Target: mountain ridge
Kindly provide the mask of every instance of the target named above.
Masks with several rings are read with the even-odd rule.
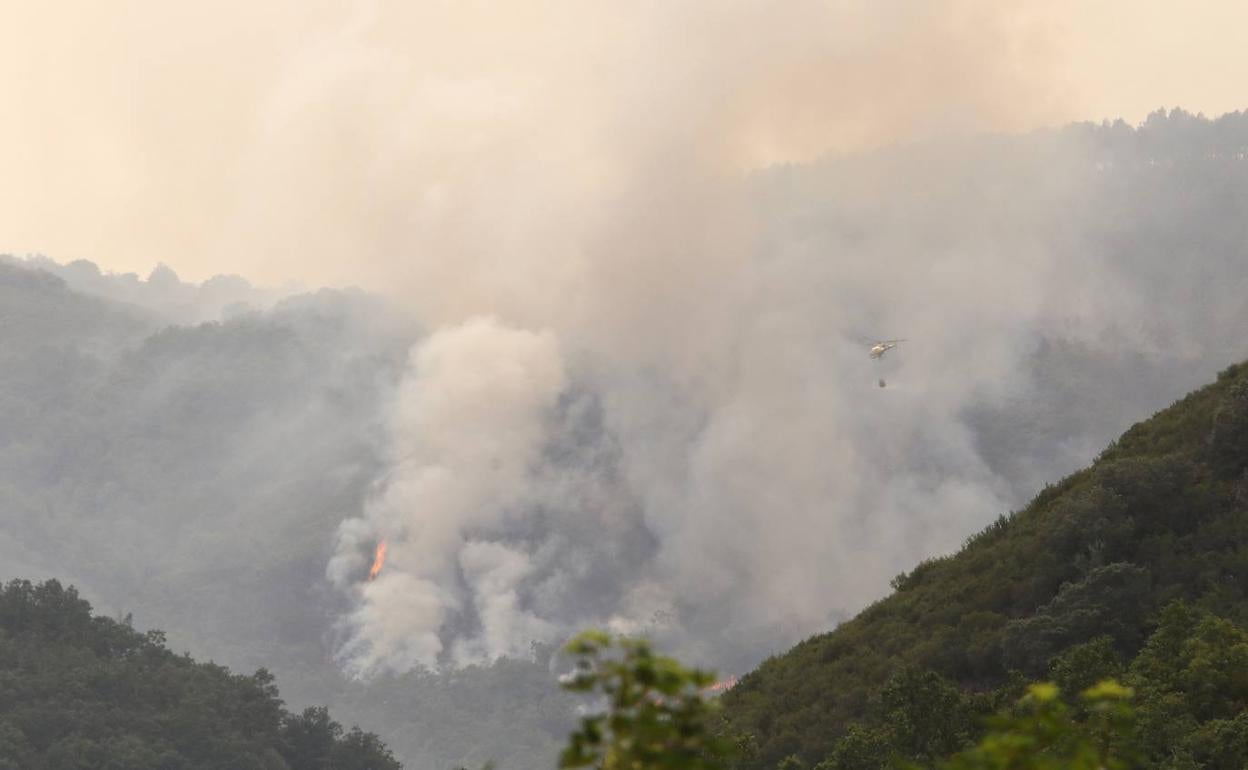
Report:
[[[1139,652],[1164,607],[1179,600],[1245,628],[1248,621],[1248,364],[1226,368],[1216,380],[1130,428],[1089,466],[1042,490],[1026,508],[999,519],[968,539],[957,553],[925,560],[893,581],[894,592],[828,633],[810,637],[783,654],[770,657],[723,697],[733,729],[753,735],[760,750],[747,767],[770,767],[791,756],[809,766],[826,758],[852,726],[879,721],[881,690],[893,678],[913,668],[934,672],[968,693],[987,693],[1019,677],[1042,678],[1064,652],[1106,636],[1124,660]]]

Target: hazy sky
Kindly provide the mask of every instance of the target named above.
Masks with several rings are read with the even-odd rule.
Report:
[[[0,28],[0,251],[90,259],[111,270],[146,273],[161,260],[191,280],[234,271],[261,282],[358,283],[374,286],[425,286],[470,263],[484,275],[509,252],[579,250],[578,232],[553,232],[551,212],[570,206],[608,205],[638,170],[674,157],[726,173],[935,133],[964,130],[1022,130],[1074,120],[1121,116],[1134,123],[1162,104],[1213,115],[1247,106],[1248,50],[1242,44],[1248,5],[1232,0],[1025,3],[1011,0],[765,2],[402,2],[340,3],[321,0],[197,3],[144,1],[23,3],[8,1]],[[477,282],[478,297],[523,290],[511,275],[506,286]]]

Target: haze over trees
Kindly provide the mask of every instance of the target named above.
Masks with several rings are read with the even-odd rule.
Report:
[[[543,620],[552,634],[621,618],[689,660],[738,673],[811,633],[829,630],[887,591],[888,578],[905,569],[900,597],[920,590],[945,562],[914,569],[1094,457],[1120,431],[1248,354],[1248,273],[1243,268],[1248,231],[1248,117],[1236,113],[1213,121],[1174,111],[1152,115],[1143,126],[1077,125],[1061,131],[901,147],[757,173],[743,183],[760,210],[762,240],[741,273],[761,305],[718,315],[700,299],[719,274],[717,262],[694,263],[688,293],[672,283],[674,315],[654,310],[656,326],[622,331],[616,348],[584,351],[559,402],[561,422],[538,454],[544,469],[576,470],[611,529],[557,506],[510,511],[506,526],[466,532],[528,557],[530,572],[515,582],[514,609],[560,605],[568,614]],[[428,333],[394,306],[359,291],[269,292],[226,277],[193,287],[163,268],[147,279],[103,274],[87,262],[7,259],[0,269],[0,577],[73,583],[108,615],[133,612],[136,626],[166,628],[170,647],[243,670],[270,669],[293,708],[327,702],[337,718],[375,730],[410,766],[478,765],[495,758],[503,770],[549,768],[575,718],[572,700],[549,687],[551,638],[521,655],[455,669],[387,671],[365,682],[344,678],[342,651],[356,597],[325,579],[342,521],[359,516],[394,475],[395,407],[409,372],[410,352]],[[1118,558],[1139,533],[1097,518],[1126,504],[1115,485],[1151,484],[1157,500],[1209,472],[1204,464],[1128,462],[1061,504],[1103,526],[1097,548],[1083,552],[1076,532],[1059,532],[1034,581],[1011,612],[992,607],[914,642],[915,654],[955,681],[999,678],[1010,666],[1045,677],[1049,659],[1096,629],[1124,656],[1148,640],[1160,562]],[[732,359],[709,388],[682,390],[683,375],[654,366],[636,383],[626,351],[677,332],[710,360]],[[863,686],[818,700],[838,730],[863,715],[896,661],[872,660]],[[810,747],[760,729],[765,761],[823,761],[840,734],[812,732]],[[444,648],[482,637],[487,602],[466,602],[435,631]],[[852,340],[861,333],[915,337],[909,348],[876,367]],[[1004,651],[943,661],[961,639]],[[1110,590],[1125,617],[1102,618],[1095,597]],[[823,558],[793,558],[797,546],[827,548]],[[672,461],[639,467],[650,451]],[[1219,436],[1237,436],[1231,411]],[[750,357],[759,350],[785,352],[778,359]],[[810,442],[787,443],[795,425]],[[801,719],[777,708],[775,724]],[[1062,185],[1038,184],[1059,168]],[[683,584],[711,592],[686,598]],[[672,593],[671,605],[642,600]]]
[[[1227,368],[1216,381],[1130,429],[1090,466],[1043,490],[1026,509],[1000,519],[967,540],[958,553],[926,560],[894,580],[895,591],[831,633],[811,638],[763,664],[723,697],[732,727],[755,738],[759,751],[744,766],[770,768],[792,756],[797,765],[835,770],[886,767],[889,758],[930,764],[966,747],[981,735],[983,718],[1017,699],[1028,679],[1050,679],[1071,696],[1109,678],[1134,687],[1137,722],[1129,736],[1149,768],[1239,768],[1248,763],[1248,438],[1248,364]]]
[[[932,767],[947,770],[1099,770],[1216,768],[1230,770],[1248,766],[1248,468],[1248,367],[1248,362],[1225,369],[1216,382],[1132,428],[1091,466],[1044,490],[1026,510],[1001,519],[969,539],[958,554],[925,562],[894,580],[895,593],[828,635],[813,638],[766,662],[723,696],[724,712],[708,696],[715,676],[654,653],[645,641],[618,640],[603,632],[584,632],[566,646],[577,665],[564,679],[565,689],[597,696],[562,754],[560,766],[668,770],[747,768],[855,770]],[[1029,676],[1050,680],[1027,686]]]

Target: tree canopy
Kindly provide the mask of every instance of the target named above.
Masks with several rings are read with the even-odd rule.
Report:
[[[356,728],[347,731],[322,708],[310,708],[297,715],[285,711],[272,675],[262,668],[251,675],[233,674],[225,668],[172,653],[158,630],[139,633],[126,622],[94,615],[89,603],[54,579],[38,584],[15,579],[0,589],[0,769],[7,770],[321,770],[399,770],[401,766],[376,736]]]
[[[754,737],[760,751],[744,766],[770,768],[790,761],[831,770],[881,767],[884,756],[928,764],[970,745],[984,733],[983,718],[1019,698],[1028,679],[1048,678],[1076,693],[1105,678],[1120,678],[1136,690],[1140,748],[1150,767],[1248,767],[1248,427],[1248,364],[1230,367],[1213,383],[1127,431],[1089,467],[1042,491],[1025,510],[1003,517],[969,539],[955,555],[927,560],[894,580],[895,592],[833,631],[804,641],[785,654],[771,658],[723,697],[732,728]]]

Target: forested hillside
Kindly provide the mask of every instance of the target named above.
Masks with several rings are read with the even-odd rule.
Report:
[[[7,770],[69,770],[88,767],[115,770],[230,768],[237,770],[397,770],[401,766],[376,736],[354,728],[347,732],[320,707],[293,714],[285,711],[272,675],[262,669],[250,676],[237,675],[220,666],[198,662],[167,650],[161,632],[139,633],[128,624],[92,614],[90,604],[54,580],[38,584],[16,580],[0,589],[0,768]]]
[[[828,769],[879,767],[891,755],[925,761],[949,755],[979,734],[981,717],[1016,697],[1024,680],[1048,677],[1075,691],[1105,676],[1123,677],[1140,692],[1141,738],[1155,766],[1239,768],[1248,762],[1248,456],[1248,364],[1224,370],[1216,382],[1130,429],[1089,467],[1042,491],[1026,509],[1003,517],[970,539],[956,555],[928,560],[894,580],[895,591],[832,632],[811,638],[759,667],[723,698],[733,726],[758,741],[751,767],[822,765]]]

